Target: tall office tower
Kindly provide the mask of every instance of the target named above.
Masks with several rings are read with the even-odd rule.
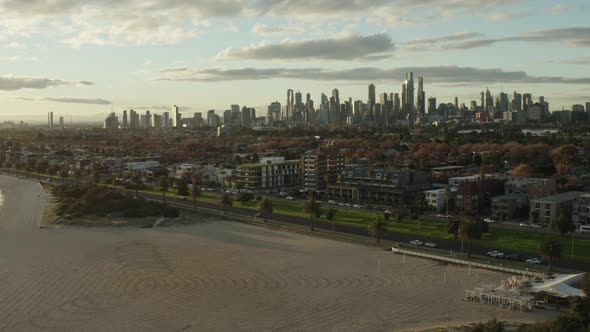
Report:
[[[292,113],[294,109],[294,92],[292,89],[288,89],[287,94],[287,103],[286,105],[285,112],[283,115],[283,120],[289,125],[291,121]]]
[[[134,129],[136,129],[138,125],[136,119],[136,113],[132,108],[129,112],[129,128]]]
[[[540,96],[539,98],[539,102],[542,106],[543,104],[543,111],[545,112],[549,112],[549,103],[545,101],[545,100],[544,96]]]
[[[233,125],[232,112],[233,114],[232,110],[225,110],[223,113],[223,125],[227,127],[231,126]]]
[[[303,110],[303,106],[304,106],[302,98],[302,94],[299,90],[296,94],[295,92],[295,105],[294,110],[301,111]]]
[[[338,102],[337,101],[336,97],[332,96],[329,100],[328,123],[329,124],[337,124],[338,118],[338,114],[340,110],[340,106]]]
[[[401,102],[401,108],[400,119],[405,119],[408,112],[407,105],[407,89],[406,84],[402,84],[402,88],[401,97],[402,97]]]
[[[117,129],[118,127],[118,120],[115,113],[113,112],[111,112],[104,121],[104,128],[107,129]]]
[[[65,117],[61,116],[59,118],[59,126],[61,130],[64,130],[65,126],[64,123],[64,118]]]
[[[214,110],[209,110],[207,113],[207,125],[211,127],[216,127],[217,125],[216,120],[215,122],[215,117],[216,115]]]
[[[144,125],[145,128],[147,128],[151,127],[152,123],[152,116],[149,110],[147,110],[145,115],[146,119],[146,121]]]
[[[150,121],[148,121],[150,126],[154,128],[161,128],[162,126],[162,116],[159,115],[154,113],[150,115]]]
[[[436,99],[435,97],[432,97],[428,98],[428,113],[429,115],[433,115],[436,111],[437,107],[436,103]]]
[[[204,120],[203,121],[202,113],[200,112],[195,112],[193,118],[193,125],[197,126],[201,126],[202,125]]]
[[[585,109],[586,113],[590,113],[590,102],[586,102],[585,105]]]
[[[270,119],[271,121],[267,124],[272,125],[275,121],[280,121],[281,117],[281,103],[277,101],[274,102],[273,102],[268,106],[268,110],[267,115]]]
[[[483,90],[480,94],[481,96],[481,110],[484,111],[485,109],[485,94]]]
[[[376,102],[376,92],[375,85],[371,83],[368,87],[368,93],[367,114],[365,114],[364,119],[364,120],[369,121],[373,121],[374,119],[374,106]]]
[[[477,108],[477,101],[473,100],[472,100],[470,104],[470,109],[471,111],[475,111]]]
[[[181,114],[179,111],[179,107],[175,105],[173,105],[172,112],[173,110],[174,118],[174,125],[176,128],[180,128],[182,127],[181,118]]]
[[[128,117],[127,110],[124,110],[123,113],[122,124],[122,128],[128,128]]]
[[[169,112],[163,112],[163,118],[162,123],[163,121],[163,127],[171,127],[170,114]]]
[[[408,113],[413,113],[415,104],[414,101],[414,81],[413,72],[407,72],[406,75],[406,95],[407,93],[406,100],[407,106],[406,108]]]
[[[523,94],[523,109],[524,111],[528,111],[529,107],[533,106],[532,105],[532,95],[528,93],[524,93],[526,94]]]
[[[418,77],[418,88],[417,97],[416,95],[417,100],[416,109],[419,116],[421,117],[425,116],[426,112],[426,101],[424,88],[423,81],[423,77]]]
[[[456,109],[459,109],[459,105],[458,98],[459,97],[455,96],[454,101],[454,105]]]
[[[356,100],[354,103],[353,112],[354,124],[356,124],[361,123],[362,119],[363,103],[364,102],[360,100]]]
[[[48,129],[52,130],[53,128],[53,112],[48,112]]]
[[[375,86],[374,84],[370,84],[368,87],[368,100],[373,104],[375,104],[376,100],[376,91]]]
[[[146,128],[147,126],[146,122],[147,120],[146,116],[145,114],[141,114],[140,117],[140,127],[142,128]]]
[[[508,111],[508,107],[509,103],[508,96],[506,93],[502,92],[497,96],[496,103],[496,110],[501,112],[505,112]]]
[[[232,112],[240,112],[240,106],[236,104],[234,104],[230,106],[231,113]]]
[[[491,94],[491,92],[486,87],[485,98],[485,102],[484,111],[492,111],[493,109],[493,100]]]
[[[400,118],[400,112],[401,110],[399,93],[395,93],[394,95],[393,93],[393,116],[394,120],[399,120]]]
[[[513,93],[512,106],[512,110],[515,111],[521,111],[522,109],[522,96],[521,94],[514,91]]]
[[[255,121],[256,117],[255,109],[253,108],[244,107],[243,106],[241,115],[242,115],[241,125],[246,128],[251,128],[253,125]]]

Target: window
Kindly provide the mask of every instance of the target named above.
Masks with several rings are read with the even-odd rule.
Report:
[[[545,204],[545,209],[550,210],[551,208],[551,204]]]
[[[549,217],[550,216],[550,212],[548,209],[545,213],[545,216]]]
[[[535,207],[536,209],[540,209],[540,203],[535,203]]]

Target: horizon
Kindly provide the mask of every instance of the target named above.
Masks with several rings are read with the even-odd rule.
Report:
[[[478,99],[480,92],[488,86],[494,96],[501,92],[531,93],[535,101],[544,96],[552,111],[590,102],[590,27],[586,22],[590,7],[585,1],[572,1],[565,5],[557,5],[550,1],[446,1],[422,3],[399,0],[392,6],[386,1],[327,1],[317,2],[228,0],[223,2],[208,1],[186,4],[179,2],[164,4],[128,0],[113,4],[91,1],[39,1],[31,6],[8,0],[0,3],[0,44],[3,54],[0,58],[0,98],[4,107],[0,121],[44,123],[48,112],[79,122],[100,122],[112,111],[118,114],[125,110],[150,110],[158,114],[179,104],[183,113],[206,112],[213,108],[219,115],[233,104],[252,107],[263,114],[271,102],[278,101],[285,106],[288,89],[309,93],[317,105],[321,95],[337,88],[343,98],[367,101],[367,86],[375,83],[377,92],[399,93],[407,70],[424,77],[425,98],[436,97],[439,103],[451,102],[456,95],[463,104]]]

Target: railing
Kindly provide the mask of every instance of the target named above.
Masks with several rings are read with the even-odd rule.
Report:
[[[459,265],[467,265],[467,266],[480,268],[498,271],[505,272],[518,275],[527,275],[533,277],[544,277],[544,274],[538,272],[505,267],[501,266],[481,263],[474,262],[458,259],[435,255],[413,251],[392,247],[392,253],[403,254],[435,260],[443,261]]]

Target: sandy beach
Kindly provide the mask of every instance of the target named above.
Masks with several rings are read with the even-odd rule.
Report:
[[[481,284],[498,282],[506,276],[495,272],[475,270],[469,274],[465,268],[447,266],[428,260],[405,258],[372,248],[212,219],[192,226],[151,229],[119,228],[79,228],[69,227],[42,229],[38,227],[44,203],[42,189],[34,182],[0,176],[0,187],[6,192],[5,205],[0,211],[0,291],[0,331],[352,331],[396,331],[459,322],[486,320],[494,317],[515,321],[548,319],[545,312],[521,313],[463,301],[464,290]]]

